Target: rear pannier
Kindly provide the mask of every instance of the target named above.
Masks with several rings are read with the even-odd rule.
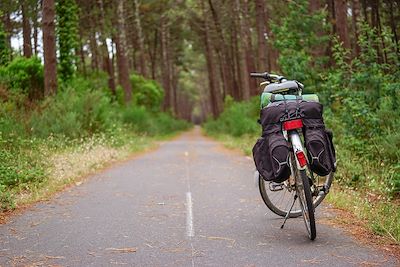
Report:
[[[262,137],[258,140],[253,149],[253,155],[256,167],[260,174],[265,180],[281,182],[285,180],[290,176],[289,153],[289,145],[282,132],[282,122],[291,119],[301,118],[303,122],[303,132],[309,165],[312,171],[321,176],[324,176],[335,170],[336,161],[335,152],[332,140],[332,132],[325,129],[322,115],[323,111],[322,105],[317,102],[310,102],[299,100],[275,102],[271,103],[260,111],[260,123],[263,129]]]
[[[312,171],[321,176],[324,176],[335,170],[334,165],[334,154],[331,150],[331,143],[329,139],[328,134],[324,127],[318,128],[304,128],[305,145],[307,150],[307,155],[310,167]]]
[[[287,142],[282,133],[283,132],[276,132],[263,137],[259,138],[253,148],[253,156],[257,170],[264,179],[268,181],[282,182],[289,178],[290,174],[289,155],[289,147]]]

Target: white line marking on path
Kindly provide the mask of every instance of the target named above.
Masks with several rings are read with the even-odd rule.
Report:
[[[194,246],[193,247],[192,237],[194,237],[193,215],[193,206],[191,192],[190,178],[189,167],[189,153],[190,152],[186,151],[184,152],[185,158],[186,180],[187,184],[186,203],[186,232],[188,239],[189,237],[191,248],[191,257],[192,267],[195,267],[194,257],[195,253]]]
[[[186,211],[187,209],[186,216],[186,224],[187,236],[190,237],[194,237],[193,217],[193,206],[192,201],[191,192],[187,192],[186,195]]]

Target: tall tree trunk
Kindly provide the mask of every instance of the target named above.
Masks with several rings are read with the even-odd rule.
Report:
[[[202,8],[203,22],[203,37],[206,55],[206,58],[208,74],[211,104],[212,112],[215,119],[219,113],[219,97],[218,84],[216,76],[216,72],[214,60],[213,51],[209,34],[210,33],[209,24],[207,13],[204,3],[204,1],[201,1]]]
[[[387,63],[387,58],[386,45],[384,39],[382,35],[382,28],[379,7],[380,9],[380,0],[375,0],[371,2],[372,11],[371,9],[372,15],[371,13],[372,19],[372,26],[377,29],[378,34],[381,40],[381,47],[377,47],[377,49],[379,57],[379,62],[382,63]]]
[[[134,0],[135,10],[135,24],[137,35],[137,39],[139,51],[139,64],[140,74],[145,77],[147,77],[146,60],[146,52],[144,46],[144,40],[142,30],[140,15],[139,10],[139,4],[140,4],[138,0]]]
[[[161,47],[160,45],[161,53],[161,63],[160,68],[161,66],[162,81],[163,87],[165,91],[164,106],[164,110],[166,110],[171,107],[172,103],[171,102],[171,91],[172,89],[170,85],[171,85],[170,74],[171,70],[170,69],[170,65],[168,64],[169,60],[169,45],[168,34],[169,28],[168,23],[168,19],[164,14],[161,18],[160,25],[160,35]]]
[[[26,0],[22,0],[21,2],[22,18],[23,39],[23,53],[25,57],[30,58],[32,55],[31,32],[31,28],[30,21],[28,13],[29,7],[28,9],[28,4]]]
[[[243,27],[244,39],[246,60],[247,73],[244,73],[245,77],[247,77],[249,85],[249,92],[250,96],[257,95],[258,95],[258,85],[256,80],[250,77],[250,72],[255,72],[256,68],[253,48],[250,28],[250,24],[249,7],[248,0],[244,0],[243,3],[242,13],[243,17],[242,24],[243,22]]]
[[[99,65],[98,46],[96,36],[96,34],[94,30],[92,30],[89,33],[89,47],[91,54],[91,66],[93,70],[97,70],[99,69]],[[91,29],[95,28],[93,27],[91,27]]]
[[[258,47],[257,48],[258,52],[257,54],[258,58],[258,62],[257,67],[258,71],[265,71],[268,69],[267,64],[267,57],[266,53],[267,51],[266,38],[265,33],[266,35],[266,29],[265,25],[267,22],[265,16],[265,7],[264,0],[256,0],[256,22]]]
[[[39,22],[39,4],[41,3],[35,3],[33,13],[32,19],[33,33],[33,51],[36,56],[38,53],[38,32],[39,34],[38,28],[40,27]]]
[[[84,47],[84,43],[83,39],[82,28],[79,28],[79,43],[78,52],[80,60],[80,63],[78,64],[79,70],[85,77],[87,72],[86,69],[85,58]]]
[[[217,36],[214,41],[217,52],[223,84],[223,96],[229,95],[233,96],[234,79],[233,74],[229,67],[232,67],[232,59],[226,46],[227,46],[224,35],[223,33],[219,16],[215,8],[212,0],[208,0],[209,5],[210,9],[212,15]]]
[[[3,16],[2,18],[6,35],[6,43],[7,49],[8,51],[12,51],[11,39],[13,28],[13,27],[10,15],[11,17],[11,15],[9,11],[5,11]],[[12,60],[12,53],[8,53],[8,56],[7,61]]]
[[[322,2],[324,1],[320,0],[310,0],[309,3],[309,8],[311,12],[314,12],[320,10],[322,7]]]
[[[232,77],[234,78],[234,83],[232,88],[233,98],[238,101],[241,100],[241,94],[240,89],[241,85],[240,78],[240,70],[238,56],[238,44],[237,33],[235,24],[233,19],[232,23],[230,35],[230,40],[229,51],[232,62],[230,69],[232,73]]]
[[[359,0],[352,0],[352,19],[354,35],[353,48],[354,46],[353,52],[354,50],[354,57],[359,55],[360,53],[360,47],[358,43],[359,33],[358,23],[360,15],[360,4]]]
[[[271,72],[273,71],[277,71],[279,70],[278,63],[278,59],[279,55],[278,51],[274,48],[271,42],[272,41],[268,41],[273,39],[273,35],[269,24],[270,20],[269,13],[270,15],[268,8],[266,7],[265,11],[266,31],[268,39],[267,39],[267,62],[268,60],[267,70]]]
[[[116,39],[117,61],[119,78],[119,82],[124,90],[124,95],[125,103],[131,102],[132,98],[132,88],[129,77],[129,68],[128,61],[125,48],[126,48],[126,36],[125,29],[124,10],[124,6],[125,0],[120,0],[117,7],[118,23],[117,27],[118,31]]]
[[[343,43],[343,47],[347,49],[351,49],[348,31],[347,18],[347,1],[345,0],[336,0],[334,1],[335,11],[335,16],[336,20],[335,21],[337,33],[341,42]]]
[[[397,22],[394,17],[393,5],[393,1],[390,0],[389,3],[390,22],[390,26],[392,31],[394,41],[396,45],[396,49],[398,56],[399,60],[400,58],[400,53],[399,40],[397,32],[398,28],[397,26]],[[400,3],[399,4],[400,6]]]
[[[154,39],[153,43],[148,45],[150,61],[151,65],[151,77],[154,81],[156,78],[156,69],[157,53],[159,38],[158,39],[159,35],[158,29],[157,27],[154,31]]]
[[[46,96],[57,93],[57,66],[56,49],[55,26],[55,4],[54,0],[43,0],[43,24],[42,28],[43,34],[44,65],[44,95]]]
[[[241,83],[241,87],[242,99],[247,101],[250,97],[250,86],[248,77],[249,75],[248,67],[246,61],[246,46],[242,44],[245,42],[241,42],[239,43],[238,44],[238,61],[240,68],[239,72]],[[238,36],[245,37],[245,26],[243,20],[242,14],[241,13],[241,9],[240,0],[235,0],[234,6],[235,8],[235,19],[236,21],[235,26],[237,27],[238,31]]]
[[[105,17],[105,13],[104,9],[103,0],[98,0],[101,15],[100,18],[100,23],[101,31],[99,37],[100,37],[102,56],[103,57],[102,64],[102,70],[108,73],[108,85],[110,89],[112,94],[115,96],[116,94],[116,90],[115,79],[111,60],[109,54],[109,52],[106,37],[105,38],[106,24],[104,19]]]

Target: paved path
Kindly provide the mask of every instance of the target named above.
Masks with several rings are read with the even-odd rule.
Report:
[[[136,266],[344,266],[399,266],[398,262],[380,252],[359,244],[340,230],[317,223],[317,241],[309,242],[302,218],[289,220],[284,230],[279,229],[282,219],[272,214],[262,202],[253,179],[253,162],[244,156],[229,152],[216,143],[201,136],[198,128],[172,141],[164,143],[158,150],[124,163],[92,177],[85,183],[60,194],[48,203],[38,204],[22,215],[14,217],[8,224],[0,226],[0,266],[113,266],[117,265]],[[325,211],[318,210],[319,217],[332,216]]]

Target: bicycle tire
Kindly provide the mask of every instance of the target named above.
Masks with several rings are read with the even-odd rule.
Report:
[[[308,177],[305,170],[301,170],[297,172],[296,179],[296,189],[300,203],[303,213],[303,218],[307,229],[308,235],[310,240],[315,240],[316,236],[316,229],[314,209],[313,201]]]
[[[272,212],[281,217],[285,217],[287,213],[287,209],[282,208],[276,203],[274,203],[274,199],[278,193],[273,192],[269,190],[269,185],[270,181],[265,181],[259,174],[259,190],[264,203]],[[323,184],[330,189],[331,184],[332,184],[334,172],[329,174],[330,175],[324,176]],[[313,199],[313,204],[315,208],[321,203],[326,196],[326,194],[320,194]],[[289,215],[289,218],[295,218],[301,216],[302,213],[301,210],[292,210]],[[291,204],[292,198],[291,196],[285,206],[286,207]],[[288,189],[283,189],[286,190]]]
[[[259,176],[259,190],[264,203],[272,212],[282,217],[284,217],[287,215],[288,209],[290,205],[293,200],[292,194],[289,192],[288,200],[287,205],[285,205],[287,209],[284,209],[273,203],[267,192],[266,186],[266,182],[269,183],[262,178],[260,174]],[[296,218],[302,215],[302,211],[291,211],[289,215],[289,218]],[[287,189],[283,189],[285,193],[288,192]]]

